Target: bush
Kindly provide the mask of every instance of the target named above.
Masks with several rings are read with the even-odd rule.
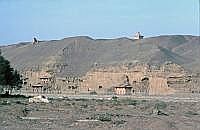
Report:
[[[86,118],[89,119],[98,120],[103,122],[107,122],[112,121],[111,117],[112,115],[108,113],[103,113],[101,114],[96,114],[91,117],[92,118]]]
[[[103,113],[105,114],[99,114],[96,119],[102,121],[102,122],[109,121],[107,122],[111,121],[111,114],[107,113]]]
[[[117,100],[119,98],[117,96],[113,96],[112,99],[113,100]]]
[[[189,111],[184,114],[191,115],[200,115],[198,113],[191,111]]]
[[[115,124],[117,126],[124,124],[126,121],[124,120],[117,120],[112,123]]]
[[[164,111],[160,109],[164,109],[168,106],[167,105],[166,103],[162,101],[163,102],[160,102],[156,103],[153,110],[153,114],[160,115],[168,116],[168,114],[164,112],[162,112]]]
[[[87,104],[83,104],[79,106],[81,106],[81,108],[88,108],[88,105]]]
[[[24,108],[22,111],[24,117],[26,117],[29,113],[31,110],[27,108]]]
[[[163,102],[159,102],[155,104],[155,108],[160,109],[164,109],[168,106],[167,105],[166,103],[162,101]]]
[[[111,99],[112,104],[115,105],[119,105],[120,103],[120,101],[119,101],[117,96],[113,96]]]
[[[129,99],[128,101],[128,105],[132,105],[135,106],[140,103],[136,100],[133,100]]]
[[[1,105],[11,105],[11,103],[9,101],[5,100],[3,100],[0,104]]]

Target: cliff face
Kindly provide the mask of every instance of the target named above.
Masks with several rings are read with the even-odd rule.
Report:
[[[87,73],[82,79],[83,79],[81,86],[83,90],[92,90],[98,92],[103,89],[105,93],[111,90],[116,87],[118,87],[124,83],[124,81],[127,81],[129,86],[131,86],[134,93],[141,93],[151,95],[165,95],[172,94],[176,92],[190,92],[184,84],[188,83],[188,79],[187,81],[188,76],[187,74],[182,67],[176,64],[172,63],[166,63],[160,66],[157,67],[159,68],[154,68],[150,65],[138,63],[131,66],[127,65],[114,65],[103,67],[99,67],[88,72]],[[123,80],[125,76],[128,80]],[[182,85],[179,89],[178,85]],[[169,84],[170,81],[170,86]]]
[[[199,92],[199,77],[191,80],[189,76],[185,72],[191,71],[199,75],[200,73],[200,36],[177,36],[161,36],[136,40],[126,38],[110,39],[93,39],[89,37],[74,37],[51,41],[43,41],[38,44],[33,45],[30,43],[20,43],[18,44],[0,47],[3,55],[10,61],[12,66],[17,69],[29,80],[27,84],[34,84],[38,82],[36,79],[40,80],[40,74],[43,72],[47,72],[56,79],[62,76],[60,85],[57,81],[57,86],[66,87],[61,90],[67,89],[67,93],[71,88],[76,91],[76,86],[80,86],[83,91],[88,91],[90,89],[106,92],[118,84],[121,84],[121,78],[125,75],[129,78],[130,84],[133,88],[135,92],[149,93],[154,95],[161,94],[170,94],[176,92]],[[74,84],[74,75],[78,80],[80,77],[81,84]],[[66,76],[73,78],[73,83],[66,80]],[[148,82],[142,80],[148,77]]]
[[[159,65],[164,63],[167,61],[171,61],[182,66],[187,70],[195,72],[200,72],[200,68],[198,67],[200,64],[200,36],[187,36],[175,35],[173,36],[161,36],[149,38],[138,40],[134,40],[126,38],[110,39],[107,40],[103,39],[98,39],[98,40],[87,37],[78,37],[66,38],[61,40],[51,41],[45,41],[41,42],[37,45],[33,45],[30,43],[22,43],[1,47],[2,53],[7,59],[11,61],[12,66],[22,71],[27,70],[50,70],[56,72],[57,76],[65,77],[70,75],[75,76],[82,76],[86,74],[89,70],[95,66],[106,66],[112,64],[122,64],[126,63],[130,65],[133,63],[138,62],[147,63],[153,65]]]
[[[167,80],[168,79],[158,77],[154,78],[156,77],[152,78],[150,78],[149,83],[149,94],[152,95],[164,95],[173,94],[177,91],[173,88],[168,87]]]

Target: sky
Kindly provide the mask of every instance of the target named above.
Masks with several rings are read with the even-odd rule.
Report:
[[[0,45],[12,44],[24,41],[31,41],[34,36],[41,40],[45,40],[60,39],[73,36],[89,36],[96,39],[101,38],[133,37],[134,33],[140,31],[146,37],[165,35],[200,35],[199,28],[199,0],[0,0]]]

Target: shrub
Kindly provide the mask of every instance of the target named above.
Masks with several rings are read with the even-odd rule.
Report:
[[[22,110],[23,116],[25,116],[26,117],[29,113],[31,110],[27,108],[25,108]]]
[[[136,100],[128,100],[128,105],[131,105],[135,106],[140,103]]]
[[[117,100],[119,98],[117,96],[113,96],[112,99],[113,100]]]
[[[112,123],[115,124],[117,126],[124,124],[126,121],[124,120],[117,120]]]
[[[82,103],[81,108],[87,108],[89,106],[87,104],[83,104]]]
[[[200,115],[198,113],[191,111],[189,111],[184,114],[191,115]]]
[[[105,114],[99,114],[97,118],[99,120],[103,122],[107,121],[111,121],[111,114],[107,113],[103,113]]]
[[[121,104],[120,103],[117,96],[113,96],[111,99],[112,104],[117,105]]]
[[[159,102],[155,104],[155,108],[160,109],[164,109],[168,106],[167,105],[166,103],[162,101],[163,102]]]
[[[12,104],[8,101],[7,100],[3,100],[0,105],[10,105]]]
[[[92,118],[86,118],[89,119],[98,120],[104,122],[108,122],[112,120],[111,118],[112,114],[106,113],[102,113],[100,114],[96,114],[91,117]]]

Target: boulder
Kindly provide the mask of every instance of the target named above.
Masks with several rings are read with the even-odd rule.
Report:
[[[40,95],[38,96],[36,96],[32,98],[29,98],[29,103],[36,103],[40,102],[49,103],[49,101],[46,96]]]

